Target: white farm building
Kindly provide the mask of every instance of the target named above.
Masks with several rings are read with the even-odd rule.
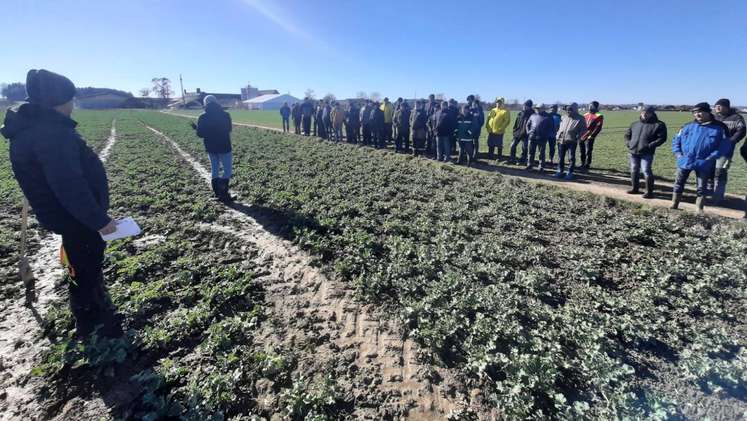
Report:
[[[262,95],[248,100],[242,101],[245,107],[250,110],[278,110],[287,102],[289,106],[300,101],[298,98],[296,98],[289,94],[268,94],[266,95]]]

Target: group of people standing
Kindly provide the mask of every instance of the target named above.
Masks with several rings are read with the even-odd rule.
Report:
[[[387,97],[381,102],[369,100],[351,101],[345,106],[339,101],[314,101],[308,98],[302,102],[281,108],[284,131],[289,132],[291,119],[296,134],[383,148],[392,143],[397,152],[410,152],[417,156],[429,156],[437,161],[452,162],[452,155],[458,154],[457,162],[471,166],[480,156],[479,145],[482,128],[487,130],[487,159],[526,166],[527,171],[540,170],[555,167],[555,178],[574,180],[576,172],[587,172],[592,165],[594,145],[604,126],[604,116],[597,101],[590,102],[587,113],[581,115],[577,102],[568,105],[561,116],[558,105],[548,106],[527,100],[513,122],[508,158],[503,156],[503,138],[511,123],[511,114],[503,98],[498,97],[486,116],[481,101],[471,94],[461,106],[456,100],[439,101],[431,94],[427,100],[415,100],[414,109],[402,97],[391,103]],[[703,211],[706,196],[710,195],[715,204],[724,200],[729,169],[736,146],[745,136],[744,118],[732,108],[728,99],[721,99],[716,102],[714,113],[708,103],[700,103],[692,109],[694,121],[684,126],[673,140],[672,147],[678,167],[673,190],[672,208],[678,208],[687,179],[692,171],[696,174],[698,210]],[[631,185],[630,194],[641,194],[641,174],[644,180],[643,198],[653,198],[655,178],[652,169],[655,151],[667,141],[667,127],[658,117],[654,107],[647,107],[625,133],[624,137],[629,151]],[[576,167],[577,153],[581,164]]]

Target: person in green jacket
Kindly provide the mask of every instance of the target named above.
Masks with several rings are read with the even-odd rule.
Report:
[[[503,140],[505,131],[510,123],[510,111],[505,108],[505,99],[502,97],[496,98],[495,107],[491,109],[486,120],[486,129],[488,133],[488,159],[495,159],[494,150],[498,149],[498,160],[503,159]]]
[[[457,124],[455,132],[459,145],[459,154],[457,163],[461,164],[464,157],[469,168],[474,158],[475,141],[474,143],[474,135],[478,127],[480,127],[479,123],[475,120],[470,104],[466,104],[462,109],[457,119]]]

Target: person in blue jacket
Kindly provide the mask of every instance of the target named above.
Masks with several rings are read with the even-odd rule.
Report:
[[[552,136],[548,139],[549,161],[550,165],[554,163],[555,154],[556,150],[556,140],[557,134],[560,128],[561,116],[558,112],[559,108],[557,104],[553,104],[550,108],[550,112],[549,114],[552,119],[553,123],[553,132]]]
[[[672,149],[677,161],[677,170],[673,192],[671,209],[677,209],[681,200],[685,185],[690,174],[693,170],[696,174],[697,196],[696,204],[699,214],[703,212],[705,201],[707,179],[713,171],[717,159],[728,154],[730,145],[726,136],[727,130],[726,126],[714,118],[709,103],[703,102],[696,105],[692,110],[694,121],[685,125],[675,137],[672,142]]]
[[[289,132],[290,127],[290,123],[291,109],[286,101],[281,108],[279,110],[282,119],[283,131],[285,133]]]
[[[76,335],[82,339],[97,330],[99,336],[119,337],[122,333],[119,317],[115,313],[104,287],[103,270],[105,243],[101,236],[116,232],[116,221],[109,216],[109,189],[106,171],[101,161],[76,130],[77,123],[71,118],[76,87],[67,77],[45,70],[29,70],[26,81],[27,101],[16,109],[8,109],[0,133],[10,141],[9,156],[15,178],[34,212],[40,225],[62,237],[61,255],[67,256],[67,268],[71,280],[68,284],[71,313],[75,320]]]

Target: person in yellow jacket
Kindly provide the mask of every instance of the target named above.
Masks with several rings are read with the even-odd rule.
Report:
[[[501,97],[496,99],[495,107],[491,109],[486,120],[486,128],[488,132],[488,159],[494,159],[494,149],[498,149],[498,160],[503,159],[503,138],[506,129],[510,123],[511,116],[509,110],[505,108],[505,99]]]
[[[384,139],[387,143],[392,141],[393,125],[393,118],[394,110],[392,105],[388,98],[384,98],[383,102],[380,107],[380,109],[384,114]]]

